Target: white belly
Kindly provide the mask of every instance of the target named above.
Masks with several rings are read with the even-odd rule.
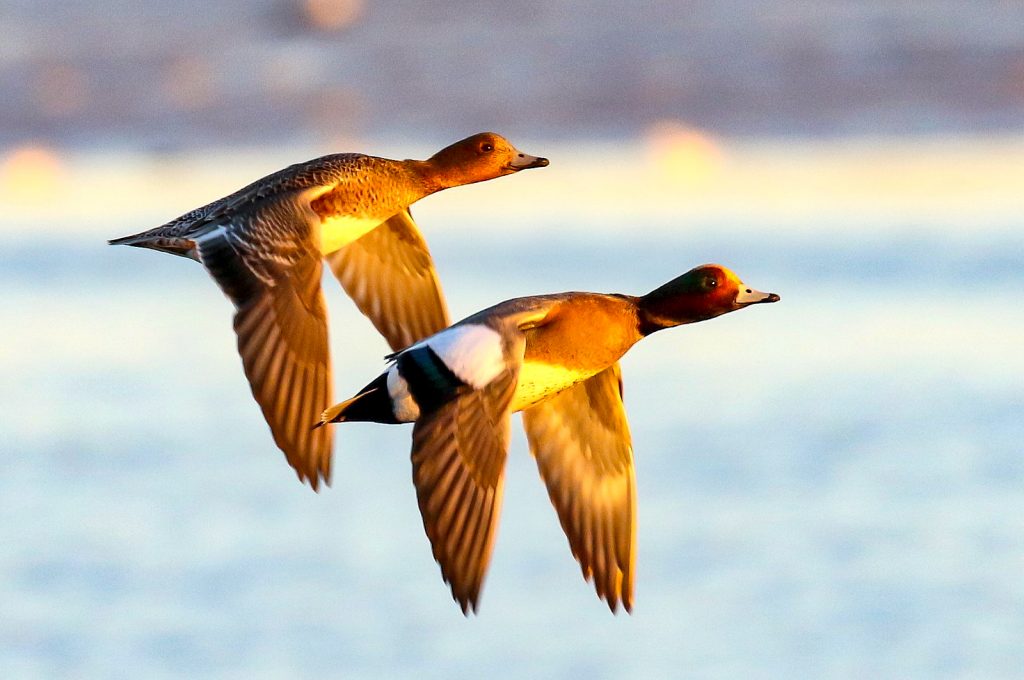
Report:
[[[397,365],[393,364],[388,370],[386,383],[389,396],[392,402],[392,408],[396,419],[400,422],[414,422],[419,418],[420,410],[410,393],[407,382],[398,372]]]
[[[593,376],[596,372],[570,368],[537,362],[525,362],[520,369],[517,388],[512,400],[511,411],[516,412],[527,408],[547,397],[562,391],[576,384]]]
[[[321,219],[320,251],[324,255],[329,254],[353,242],[381,224],[381,220],[374,218],[351,216],[337,216]]]

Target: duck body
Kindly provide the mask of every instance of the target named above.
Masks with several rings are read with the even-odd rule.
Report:
[[[109,242],[158,250],[200,261],[235,306],[234,326],[246,376],[276,442],[300,478],[316,489],[321,480],[330,481],[330,432],[311,432],[307,424],[331,402],[331,373],[327,337],[327,315],[320,284],[323,257],[346,291],[396,351],[449,325],[447,310],[429,250],[408,209],[413,202],[443,189],[499,177],[528,168],[547,166],[547,160],[520,152],[500,135],[482,132],[448,146],[426,160],[395,160],[357,153],[332,154],[285,168],[156,228]]]
[[[315,191],[309,195],[310,207],[320,220],[320,253],[326,256],[353,242],[420,199],[438,190],[438,186],[428,182],[419,161],[398,161],[370,156],[346,154],[334,161],[343,164],[344,170],[330,189],[322,193]]]
[[[524,330],[525,350],[511,407],[513,412],[521,411],[592,377],[618,361],[643,336],[638,332],[636,298],[624,295],[572,292],[551,297],[545,315],[536,326]]]
[[[443,576],[464,611],[475,610],[494,537],[503,486],[503,467],[509,441],[510,414],[521,410],[530,447],[581,570],[614,612],[620,602],[628,610],[632,608],[635,549],[635,486],[631,440],[624,410],[619,360],[640,338],[662,329],[710,318],[754,304],[777,301],[779,296],[748,289],[733,273],[717,265],[702,265],[643,296],[574,292],[512,299],[484,310],[391,356],[392,365],[353,397],[323,412],[320,424],[360,420],[387,423],[413,422],[413,476],[424,525]]]
[[[328,255],[356,240],[421,198],[437,190],[436,186],[428,183],[413,160],[401,161],[355,153],[343,153],[324,156],[290,166],[260,179],[223,198],[189,212],[153,230],[111,241],[115,245],[130,245],[155,249],[200,260],[195,242],[220,226],[234,213],[262,203],[268,210],[272,199],[285,200],[291,210],[298,212],[311,211],[316,219],[316,227],[308,233],[322,255]],[[265,246],[275,246],[288,237],[286,224],[275,225],[273,220],[267,220],[263,241]],[[292,238],[307,237],[300,228]]]
[[[476,313],[441,332],[393,355],[394,362],[382,376],[389,398],[387,402],[377,401],[378,413],[361,409],[362,419],[390,423],[414,422],[419,418],[422,404],[427,408],[454,396],[459,389],[482,389],[514,364],[517,368],[515,391],[509,406],[509,413],[522,411],[595,375],[614,363],[639,339],[635,297],[575,291],[508,300]]]

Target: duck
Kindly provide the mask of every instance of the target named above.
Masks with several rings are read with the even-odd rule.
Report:
[[[414,484],[423,525],[444,580],[463,613],[476,612],[495,538],[503,493],[504,466],[509,447],[511,413],[521,412],[528,443],[581,573],[614,613],[620,605],[632,613],[636,551],[636,486],[631,437],[624,407],[620,359],[637,341],[660,330],[706,320],[757,304],[778,302],[779,295],[748,288],[734,273],[719,264],[698,266],[642,296],[573,292],[514,298],[489,307],[388,357],[389,367],[352,397],[325,410],[314,427],[343,422],[413,423],[411,456]]]
[[[412,203],[436,192],[549,165],[548,159],[523,153],[499,134],[484,131],[449,145],[425,160],[396,160],[358,153],[333,154],[292,165],[153,229],[108,241],[112,245],[127,245],[155,250],[199,261],[235,307],[233,325],[245,375],[275,441],[301,481],[317,490],[321,481],[330,484],[331,434],[327,430],[311,431],[307,425],[332,401],[332,377],[328,344],[327,314],[321,287],[322,259],[326,261],[342,286],[395,352],[450,325],[450,319],[430,252],[409,210]]]

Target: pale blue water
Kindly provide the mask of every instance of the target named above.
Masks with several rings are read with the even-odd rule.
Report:
[[[766,225],[700,224],[630,230],[602,224],[584,244],[585,226],[552,219],[544,237],[517,237],[508,224],[479,231],[466,243],[467,224],[433,233],[430,238],[455,316],[514,295],[577,289],[641,293],[705,260],[727,263],[751,286],[780,293],[783,302],[653,336],[634,349],[623,363],[637,462],[640,522],[637,604],[633,616],[612,616],[582,580],[518,431],[510,458],[502,523],[479,615],[466,620],[449,598],[422,531],[410,479],[408,427],[353,425],[337,429],[334,487],[318,495],[299,485],[270,440],[244,382],[230,329],[230,307],[196,264],[154,253],[110,248],[90,237],[59,237],[61,225],[42,224],[38,236],[7,239],[0,250],[2,454],[0,473],[0,677],[664,678],[1024,678],[1024,233],[1015,215],[1004,224],[938,230],[904,217],[863,233],[833,224],[813,233]],[[327,281],[339,397],[376,375],[385,349],[333,282]],[[114,224],[109,237],[143,225]]]

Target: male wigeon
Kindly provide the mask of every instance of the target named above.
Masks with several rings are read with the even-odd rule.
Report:
[[[574,292],[519,298],[497,304],[390,356],[391,366],[353,397],[324,411],[319,424],[350,421],[390,423],[414,422],[412,449],[413,477],[424,526],[444,578],[464,613],[475,610],[491,553],[503,490],[503,468],[510,437],[510,414],[522,410],[527,439],[573,552],[587,580],[593,579],[597,594],[615,611],[620,601],[627,611],[632,609],[636,530],[636,494],[631,441],[622,399],[622,384],[618,361],[638,340],[658,330],[712,318],[753,304],[776,302],[780,296],[747,288],[728,268],[704,264],[642,296]]]
[[[500,135],[482,132],[448,146],[426,160],[396,160],[354,153],[329,155],[286,168],[156,228],[109,242],[148,248],[194,259],[202,263],[237,309],[233,324],[246,375],[276,442],[295,471],[315,489],[330,478],[331,435],[327,430],[311,431],[308,426],[332,400],[326,313],[321,287],[321,257],[325,257],[340,283],[395,351],[444,328],[450,323],[429,250],[410,214],[409,205],[434,192],[548,165],[547,159],[524,154]]]

